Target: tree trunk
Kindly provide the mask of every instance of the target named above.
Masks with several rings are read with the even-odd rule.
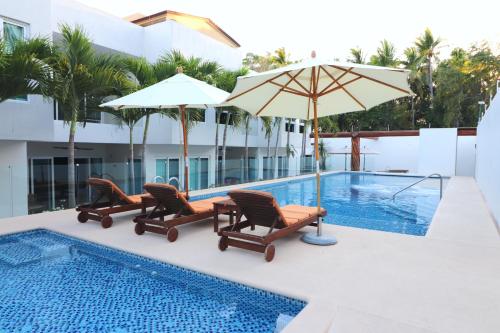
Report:
[[[216,123],[215,142],[215,185],[217,186],[219,183],[219,174],[218,165],[219,167],[218,160],[218,154],[219,156],[218,147],[218,142],[219,138],[218,137],[219,133],[219,129],[220,117],[221,112],[220,112],[216,110]]]
[[[142,154],[142,177],[144,183],[146,179],[146,159],[145,152],[146,148],[148,131],[150,119],[150,115],[149,111],[145,111],[147,112],[146,114],[144,128],[142,144],[141,150]]]
[[[301,156],[304,157],[305,157],[306,153],[306,149],[307,133],[308,121],[304,121],[304,126],[302,140],[302,145]]]
[[[250,115],[248,114],[246,119],[245,128],[245,150],[244,155],[245,153],[244,160],[245,166],[244,168],[244,172],[245,182],[249,182],[249,150],[248,143],[249,129]]]
[[[72,208],[76,206],[75,175],[75,135],[76,131],[78,110],[74,108],[72,118],[70,122],[70,127],[68,145],[68,208]]]
[[[230,115],[230,114],[228,111],[226,118],[223,134],[223,138],[222,155],[222,167],[221,165],[222,171],[221,183],[225,184],[226,168],[226,147],[227,131]]]
[[[412,129],[415,129],[415,117],[414,100],[414,96],[410,97],[411,99],[411,104],[412,120]]]
[[[278,178],[278,145],[281,132],[280,133],[281,129],[282,118],[277,118],[277,134],[275,144],[273,170],[274,178]]]
[[[290,148],[290,138],[291,122],[291,118],[288,118],[288,126],[287,137],[286,150],[286,154],[287,158],[289,158],[291,153]]]
[[[433,57],[429,56],[428,61],[428,73],[429,83],[428,81],[430,96],[430,106],[432,109],[433,105],[433,100],[434,94],[433,90],[432,77],[432,58]]]
[[[129,194],[135,194],[135,178],[134,157],[133,136],[133,127],[129,127],[129,168],[130,184]]]
[[[270,165],[270,145],[272,133],[269,133],[268,137],[267,138],[267,157],[265,165],[265,167],[267,171],[268,172]],[[267,175],[268,177],[267,173],[264,178],[265,179],[267,179]]]

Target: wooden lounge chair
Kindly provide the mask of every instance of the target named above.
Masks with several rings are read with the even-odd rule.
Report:
[[[233,226],[229,226],[221,229],[219,233],[221,237],[219,243],[219,250],[224,251],[230,246],[241,248],[258,252],[265,254],[265,259],[269,262],[273,260],[275,252],[275,248],[272,242],[277,239],[284,237],[306,226],[317,226],[317,208],[304,206],[292,205],[288,205],[280,208],[273,196],[268,193],[260,191],[240,190],[235,190],[228,193],[231,198],[239,207],[242,215],[246,217],[246,221],[237,221]],[[269,227],[267,234],[263,236],[242,232],[242,229],[256,225]],[[326,216],[326,210],[321,209],[321,216]]]
[[[169,242],[174,242],[178,236],[177,226],[200,221],[213,217],[213,203],[227,199],[224,197],[216,197],[192,202],[188,202],[184,194],[181,193],[173,186],[165,184],[145,184],[144,189],[154,197],[157,203],[153,210],[148,214],[139,215],[133,220],[136,224],[135,231],[138,235],[142,235],[146,231],[162,234],[166,235]],[[168,215],[173,215],[170,219],[165,219]]]
[[[142,213],[146,213],[146,208],[156,205],[153,200],[142,201],[142,197],[151,197],[147,194],[133,195],[128,195],[122,191],[119,187],[110,180],[97,178],[90,178],[86,181],[90,187],[96,191],[96,198],[91,203],[78,206],[76,210],[80,212],[78,215],[78,221],[84,223],[90,220],[99,221],[104,229],[112,226],[113,220],[110,215],[116,213],[136,210],[141,209]]]

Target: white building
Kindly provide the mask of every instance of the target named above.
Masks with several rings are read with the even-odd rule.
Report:
[[[128,18],[119,18],[70,0],[18,0],[2,2],[0,9],[0,22],[2,37],[14,32],[26,38],[44,36],[56,41],[59,37],[59,25],[63,23],[82,26],[99,52],[114,52],[144,57],[153,62],[168,51],[178,50],[187,56],[191,55],[218,62],[226,68],[233,69],[240,67],[243,56],[236,41],[209,19],[171,11],[165,11],[148,16],[134,15]],[[0,217],[23,215],[65,206],[67,195],[67,144],[69,129],[59,118],[56,103],[40,96],[31,95],[24,98],[3,102],[0,108]],[[76,156],[77,202],[89,200],[90,191],[84,181],[91,175],[112,177],[124,188],[131,188],[127,181],[128,143],[128,129],[120,127],[109,115],[99,114],[84,127],[79,127],[76,134]],[[145,166],[145,181],[150,181],[157,176],[167,179],[174,177],[182,178],[179,161],[181,136],[178,122],[157,116],[152,116],[144,162],[135,160],[138,175]],[[197,124],[189,134],[189,150],[191,170],[190,181],[194,190],[214,186],[215,180],[215,111],[209,108],[205,113],[205,121]],[[245,138],[243,130],[229,126],[227,147],[226,182],[241,180]],[[250,177],[255,180],[268,177],[271,171],[263,171],[264,157],[267,153],[267,143],[259,120],[252,120],[249,141],[252,170]],[[298,167],[297,158],[285,162],[286,129],[284,123],[278,135],[279,174],[284,175],[293,174]],[[297,157],[301,154],[303,125],[295,121],[291,127],[290,143],[295,148]],[[143,124],[139,124],[134,130],[134,143],[140,145],[142,138]],[[219,126],[219,142],[222,143],[223,126]],[[276,133],[271,139],[271,147],[275,147]],[[143,180],[138,179],[136,186],[139,190]]]

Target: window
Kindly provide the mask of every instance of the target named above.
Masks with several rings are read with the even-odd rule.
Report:
[[[189,110],[189,115],[192,120],[198,122],[205,122],[205,110],[203,109],[193,109]]]
[[[15,23],[9,20],[0,18],[0,20],[2,23],[2,38],[5,42],[6,46],[8,52],[12,50],[16,42],[20,40],[26,39],[26,30],[25,25]]]
[[[229,119],[228,124],[230,125],[234,125],[234,123],[232,115],[226,111],[225,111],[221,113],[220,116],[219,124],[225,124],[228,116],[229,116]]]
[[[294,133],[295,131],[295,124],[296,123],[292,122],[290,124],[287,121],[285,124],[285,132],[289,132]],[[289,124],[290,125],[290,129],[289,126]]]
[[[154,180],[157,182],[169,183],[169,180],[173,178],[177,178],[177,181],[172,181],[171,185],[179,186],[179,168],[180,166],[178,158],[167,158],[165,159],[156,159],[156,177],[159,178]]]
[[[81,115],[85,115],[78,121],[84,121],[88,123],[100,123],[102,119],[102,112],[97,110],[93,107],[89,108],[87,107],[88,99],[86,99],[80,103],[80,107]],[[65,120],[65,106],[55,101],[53,105],[54,109],[54,120]],[[95,98],[92,99],[92,103],[98,103]]]
[[[189,190],[195,190],[204,189],[208,188],[208,158],[201,158],[195,157],[197,158],[190,158],[189,179]]]
[[[27,38],[27,28],[25,24],[15,22],[11,20],[4,18],[0,17],[0,22],[1,28],[0,33],[0,37],[5,43],[7,52],[11,52],[16,42]],[[22,95],[11,99],[12,100],[17,101],[28,102],[28,95]]]
[[[305,124],[304,126],[304,124],[300,124],[299,131],[299,133],[304,133]]]

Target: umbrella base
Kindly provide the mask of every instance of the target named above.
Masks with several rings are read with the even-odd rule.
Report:
[[[336,237],[332,236],[323,235],[319,235],[315,232],[309,232],[311,233],[304,234],[301,239],[303,242],[314,245],[327,246],[334,245],[338,242],[337,241]]]

